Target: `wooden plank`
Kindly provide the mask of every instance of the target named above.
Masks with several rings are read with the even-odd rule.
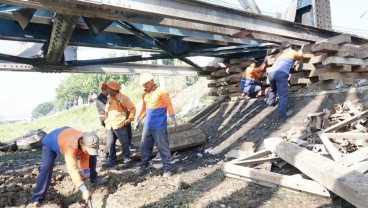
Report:
[[[257,159],[245,160],[234,162],[231,163],[235,165],[248,166],[258,164],[264,163],[267,162],[279,161],[282,159],[276,156],[271,156],[273,157],[263,158]]]
[[[220,95],[216,92],[210,92],[209,91],[208,96],[218,96]]]
[[[306,52],[304,53],[303,54],[302,60],[303,59],[304,60],[305,59],[309,59],[315,57],[315,54],[314,53]]]
[[[316,44],[313,45],[311,49],[312,52],[324,53],[328,53],[335,52],[339,51],[340,48],[339,45],[331,43],[323,42],[322,43]]]
[[[346,154],[342,159],[340,162],[342,164],[346,166],[349,166],[362,161],[368,159],[368,147],[364,147],[364,148],[358,150],[352,153]]]
[[[264,140],[265,147],[271,151],[275,152],[280,157],[290,164],[297,168],[309,177],[349,202],[355,206],[360,208],[367,207],[368,201],[368,176],[367,176],[342,165],[329,159],[319,155],[279,138],[271,138]]]
[[[343,57],[348,57],[350,58],[355,56],[355,54],[354,50],[352,50],[348,47],[341,47],[338,52],[335,53],[334,56]]]
[[[237,175],[225,172],[225,176],[241,180],[248,182],[254,183],[267,187],[272,188],[276,188],[277,186],[277,185],[263,181],[247,177],[239,175]]]
[[[308,63],[313,64],[323,63],[321,62],[326,59],[328,56],[327,54],[322,54],[324,55],[319,55],[311,58]]]
[[[220,69],[222,70],[215,71],[210,74],[213,76],[220,77],[224,77],[229,76],[229,72],[228,74],[225,69]]]
[[[367,139],[368,137],[368,133],[344,133],[346,132],[342,133],[326,133],[326,132],[323,134],[329,138],[342,139],[346,138],[347,139],[358,139],[356,140],[363,139]]]
[[[323,134],[323,131],[319,131],[318,134],[324,145],[332,157],[336,162],[338,162],[340,161],[342,157],[342,153],[335,147],[327,136]]]
[[[231,66],[231,67],[226,69],[226,72],[230,74],[237,73],[239,73],[243,71],[241,67],[237,66]]]
[[[170,150],[173,151],[183,150],[189,148],[197,146],[204,144],[206,140],[205,136],[200,129],[194,128],[192,129],[186,130],[178,132],[168,134],[169,146]],[[138,145],[140,144],[141,136],[142,135],[137,135],[132,138],[132,143]],[[133,156],[132,154],[132,159],[136,159],[140,158],[140,154],[139,149],[138,152],[137,150]],[[154,147],[152,154],[153,155],[157,153],[159,149],[155,148]]]
[[[201,68],[203,69],[201,70],[208,71],[213,71],[217,70],[215,66],[206,66]]]
[[[332,126],[331,126],[323,131],[326,133],[332,133],[334,131],[339,130],[339,129],[348,125],[352,123],[365,117],[367,117],[368,113],[368,110],[366,110],[354,116],[349,119],[343,121]]]
[[[349,167],[350,168],[359,172],[363,174],[367,173],[368,171],[368,161],[361,161],[363,162],[359,162],[354,164]]]
[[[236,64],[240,64],[246,61],[242,60],[243,59],[230,59],[230,63],[231,65]]]
[[[241,76],[241,74],[232,74],[234,75],[229,75],[229,76],[222,78],[216,80],[219,82],[224,82],[228,81],[232,78],[240,78]]]
[[[266,149],[263,150],[259,151],[258,151],[249,155],[230,161],[230,162],[234,163],[246,160],[260,159],[261,158],[268,156],[272,154],[273,153]]]
[[[365,51],[356,52],[355,55],[356,58],[362,58],[363,59],[368,58],[368,51],[365,50]]]
[[[339,72],[330,72],[328,73],[324,73],[319,75],[318,77],[320,81],[329,80],[331,80],[340,79],[344,77],[344,75]]]
[[[243,166],[235,165],[231,163],[226,163],[223,169],[225,173],[229,173],[231,174],[263,181],[290,188],[315,194],[329,197],[330,195],[329,191],[324,187],[318,183],[312,180],[309,180],[293,176],[289,176],[257,169],[245,167]]]
[[[364,65],[364,66],[368,65],[368,60],[359,59],[355,58],[344,58],[332,56],[327,58],[322,62],[323,65],[334,64],[338,64],[355,65]]]
[[[335,44],[340,44],[351,43],[351,35],[347,34],[343,34],[330,38],[321,40],[316,42],[318,44],[323,42]]]
[[[306,71],[315,70],[316,68],[313,64],[309,63],[299,63],[301,64],[297,64],[295,67],[295,71]]]

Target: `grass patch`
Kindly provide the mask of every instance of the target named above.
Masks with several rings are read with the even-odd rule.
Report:
[[[42,128],[47,133],[57,128],[64,126],[69,126],[77,129],[83,131],[95,131],[100,127],[100,123],[97,112],[96,106],[94,104],[90,105],[86,105],[75,107],[69,110],[65,110],[58,113],[54,115],[40,118],[29,122],[21,122],[5,124],[0,125],[0,142],[4,142],[23,136],[27,131],[32,130],[36,130]]]

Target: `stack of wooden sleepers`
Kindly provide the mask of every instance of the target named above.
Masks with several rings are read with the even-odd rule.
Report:
[[[318,82],[321,89],[333,89],[342,84],[353,85],[357,79],[368,78],[368,44],[358,45],[352,44],[351,35],[345,34],[331,38],[316,42],[316,43],[303,46],[304,55],[302,60],[296,61],[290,71],[289,82],[289,92],[297,91],[310,84]],[[209,81],[208,86],[211,89],[209,93],[210,96],[228,95],[230,97],[239,97],[241,94],[239,87],[241,76],[244,71],[249,64],[249,60],[237,59],[231,59],[229,63],[220,63],[216,66],[208,66],[203,68],[202,75],[206,75]],[[262,96],[266,94],[269,84],[267,77],[267,73],[264,73],[264,78],[260,80],[265,84],[258,96]],[[266,56],[268,65],[266,72],[270,71],[275,60],[276,55]]]

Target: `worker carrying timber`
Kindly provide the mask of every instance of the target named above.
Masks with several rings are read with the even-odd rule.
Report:
[[[249,65],[244,72],[240,83],[240,89],[242,92],[243,97],[250,98],[251,98],[255,97],[260,90],[263,85],[259,80],[263,75],[263,74],[266,64],[265,60],[260,67],[256,67],[257,62],[255,59],[251,59]]]
[[[277,92],[279,96],[278,107],[279,119],[281,120],[285,119],[290,116],[294,112],[291,110],[287,111],[288,105],[288,79],[291,67],[295,60],[302,59],[303,55],[302,50],[296,51],[291,48],[291,44],[287,41],[283,41],[279,49],[281,51],[276,55],[275,60],[270,72],[269,72],[268,76],[270,83],[270,89],[267,98],[266,103],[270,106],[274,105],[276,98]]]
[[[40,171],[37,177],[35,192],[32,197],[31,201],[33,205],[37,206],[44,201],[48,189],[51,182],[55,160],[57,155],[64,155],[67,170],[72,180],[82,193],[82,197],[86,202],[92,198],[92,194],[87,188],[85,184],[85,180],[88,180],[91,172],[96,170],[90,170],[89,161],[90,155],[98,155],[99,139],[93,132],[84,133],[68,126],[65,126],[54,130],[47,134],[42,141],[43,146],[42,155],[42,163]],[[78,172],[77,157],[79,157],[82,174]]]
[[[175,129],[177,125],[173,107],[170,100],[169,93],[165,90],[155,84],[153,75],[149,72],[145,72],[140,75],[140,84],[144,86],[145,91],[142,96],[143,103],[141,111],[134,125],[134,129],[138,129],[140,122],[145,118],[141,141],[141,166],[136,173],[138,175],[144,175],[147,171],[153,148],[154,143],[156,144],[161,156],[163,164],[163,177],[171,177],[171,153],[169,147],[167,128],[167,111],[171,119],[170,123]]]

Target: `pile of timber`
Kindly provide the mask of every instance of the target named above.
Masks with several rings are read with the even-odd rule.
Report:
[[[193,128],[193,124],[191,123],[187,123],[185,124],[179,125],[175,128],[171,127],[168,127],[167,131],[168,133],[169,147],[171,151],[175,151],[182,150],[198,146],[203,144],[207,141],[204,134],[201,130],[197,128]],[[140,146],[142,135],[136,135],[132,137],[132,144],[137,145],[135,146]],[[136,150],[131,152],[132,154],[131,158],[135,159],[139,159],[140,157],[140,150]],[[158,151],[157,147],[155,146],[153,150],[152,155],[155,155]]]
[[[350,102],[335,105],[333,109],[324,109],[323,112],[312,113],[308,115],[309,121],[307,133],[296,138],[271,138],[265,139],[265,145],[266,149],[225,163],[224,170],[226,176],[260,184],[269,187],[282,186],[323,196],[332,197],[331,193],[338,195],[357,207],[366,207],[368,202],[368,112],[362,104],[354,104]],[[279,173],[271,172],[271,167],[274,165],[281,168],[288,163],[300,170],[303,174],[291,175],[284,175]]]
[[[248,66],[248,62],[240,59],[231,59],[229,63],[218,63],[217,66],[208,66],[203,68],[203,73],[207,75],[207,79],[209,80],[208,85],[210,89],[209,96],[222,96],[227,95],[231,98],[232,97],[236,97],[241,96],[241,92],[239,86],[243,70]]]
[[[294,83],[300,83],[307,84],[319,81],[319,85],[321,89],[333,89],[338,85],[346,84],[349,85],[354,85],[355,79],[368,78],[367,70],[368,60],[368,44],[358,45],[352,44],[351,36],[347,34],[343,34],[335,37],[316,42],[315,44],[306,45],[303,49],[304,53],[304,57],[302,61],[297,62],[297,66],[295,69],[297,76],[294,78],[290,77],[290,83],[292,79]]]
[[[355,84],[356,79],[368,78],[368,44],[358,45],[352,44],[351,35],[346,34],[319,41],[313,44],[305,45],[303,48],[304,54],[303,59],[295,62],[290,70],[289,83],[289,91],[292,92],[299,90],[313,83],[319,82],[320,89],[333,89],[342,84],[353,85]],[[241,93],[239,87],[241,76],[244,71],[249,64],[249,60],[235,59],[231,59],[229,63],[220,63],[216,66],[208,66],[203,68],[201,75],[206,75],[209,81],[208,86],[210,89],[209,95],[214,96],[227,95],[231,98],[240,98]],[[270,71],[275,60],[276,55],[266,56],[268,65],[266,72],[261,80],[264,86],[257,96],[265,95],[269,87],[269,81],[266,74]]]

